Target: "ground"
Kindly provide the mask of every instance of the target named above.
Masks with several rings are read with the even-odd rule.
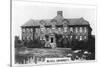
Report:
[[[88,57],[89,55],[88,51],[86,56],[86,54],[83,55],[83,52],[80,50],[74,51],[70,48],[53,48],[55,49],[47,48],[16,48],[15,51],[15,62],[21,64],[26,64],[32,62],[37,63],[37,58],[40,58],[40,62],[42,57],[43,60],[42,61],[46,59],[44,58],[60,58],[69,57],[72,59],[70,60],[80,59],[78,58],[86,59],[87,55]]]

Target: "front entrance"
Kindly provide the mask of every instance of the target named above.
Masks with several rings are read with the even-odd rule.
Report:
[[[49,39],[51,47],[52,48],[56,48],[56,39],[54,34],[50,35]]]
[[[54,41],[53,37],[51,37],[51,43],[55,42]]]
[[[56,47],[56,39],[55,34],[50,34],[48,38],[48,40],[45,45],[45,47],[57,48]]]

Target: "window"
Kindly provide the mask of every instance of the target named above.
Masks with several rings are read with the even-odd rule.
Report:
[[[78,39],[78,36],[76,36],[76,39]]]
[[[45,40],[45,36],[43,36],[43,40]]]
[[[26,28],[28,34],[29,30],[27,27],[27,30]]]
[[[50,28],[49,29],[49,33],[51,33],[52,32]]]
[[[31,35],[31,40],[33,40],[33,37]]]
[[[78,32],[78,28],[77,26],[75,30],[76,32],[77,34]]]
[[[87,39],[87,36],[84,36],[84,39]]]
[[[71,40],[73,36],[70,36],[70,38]]]
[[[82,34],[82,27],[80,27],[80,31]]]
[[[61,31],[61,28],[58,28],[58,31]]]
[[[47,33],[51,32],[50,31],[49,28],[46,28]]]
[[[45,40],[45,36],[41,35],[40,38],[40,40]]]
[[[67,27],[64,27],[64,32],[67,32]]]
[[[68,38],[68,36],[65,37]]]
[[[42,36],[40,36],[40,40],[42,40]]]
[[[25,40],[25,36],[23,36],[22,39]]]
[[[41,31],[44,32],[45,28],[41,28]]]
[[[82,40],[82,36],[80,36],[79,40],[81,41]]]
[[[25,29],[22,29],[22,32],[25,33]]]
[[[71,27],[70,26],[70,31],[74,32],[73,31],[73,28]]]
[[[38,28],[36,28],[36,33],[39,34],[40,33],[40,29]]]
[[[33,29],[31,27],[30,32],[33,32]]]
[[[55,26],[53,24],[52,29],[55,29]]]
[[[30,36],[27,36],[27,40],[30,40]]]
[[[87,31],[87,28],[85,26],[84,28],[84,33],[88,32]]]

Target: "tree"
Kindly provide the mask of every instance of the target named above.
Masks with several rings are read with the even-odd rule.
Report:
[[[23,46],[21,43],[21,39],[20,41],[19,36],[15,36],[15,48],[19,48]]]

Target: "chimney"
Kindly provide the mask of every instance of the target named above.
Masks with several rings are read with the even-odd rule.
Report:
[[[63,16],[63,12],[61,11],[57,11],[57,16]]]

